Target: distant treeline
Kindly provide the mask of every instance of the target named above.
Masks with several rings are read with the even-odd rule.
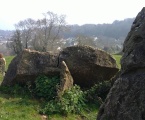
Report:
[[[105,37],[113,38],[117,39],[124,38],[126,37],[129,31],[134,20],[134,18],[129,18],[125,19],[121,21],[116,20],[111,24],[85,24],[81,26],[77,25],[69,25],[70,31],[64,34],[65,38],[71,37],[75,37],[80,34],[88,36],[100,37],[104,36]]]
[[[113,38],[117,39],[124,38],[126,37],[129,31],[134,20],[134,18],[128,18],[120,21],[116,20],[111,24],[85,24],[80,26],[78,25],[68,25],[69,29],[69,31],[65,32],[63,35],[64,38],[77,37],[75,36],[82,35],[88,36],[101,37],[106,37]],[[0,35],[2,36],[6,36],[10,34],[12,34],[13,31],[10,31],[0,30]]]

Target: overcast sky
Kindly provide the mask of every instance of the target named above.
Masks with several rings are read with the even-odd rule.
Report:
[[[141,9],[145,6],[145,1],[143,0],[0,0],[0,29],[13,29],[15,24],[22,20],[29,18],[37,19],[43,17],[42,13],[47,13],[45,12],[49,11],[53,12],[59,15],[63,14],[66,15],[66,22],[69,24],[80,24],[78,25],[87,24],[110,23],[111,23],[115,20],[122,20],[126,18],[131,18],[136,17],[136,16]]]

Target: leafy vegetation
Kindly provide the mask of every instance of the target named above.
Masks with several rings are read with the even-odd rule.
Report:
[[[85,92],[85,97],[88,103],[92,103],[96,104],[101,105],[102,103],[105,99],[111,87],[111,82],[107,81],[103,81],[105,82],[102,82],[98,84],[96,84],[88,90],[86,91]]]
[[[54,100],[49,101],[41,111],[44,114],[49,114],[47,115],[57,113],[64,115],[67,115],[71,113],[73,113],[80,114],[84,108],[85,104],[85,100],[83,91],[81,90],[79,86],[76,85],[71,88],[65,91],[63,95],[61,96],[60,96]]]
[[[56,95],[57,97],[57,87],[56,87],[60,81],[59,77],[55,76],[56,77],[50,77],[52,78],[42,75],[37,77],[35,82],[36,86],[35,91],[37,96],[43,98],[47,100],[52,100]]]

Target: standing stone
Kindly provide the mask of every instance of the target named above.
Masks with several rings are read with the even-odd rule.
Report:
[[[69,70],[65,62],[63,60],[61,64],[60,78],[60,87],[58,91],[58,96],[63,94],[65,90],[66,90],[72,87],[73,85],[73,79]]]
[[[145,120],[145,8],[143,8],[138,14],[132,25],[131,29],[126,38],[124,43],[123,50],[124,53],[121,62],[121,70],[120,75],[115,82],[108,95],[104,103],[101,107],[98,114],[97,119],[98,120]]]

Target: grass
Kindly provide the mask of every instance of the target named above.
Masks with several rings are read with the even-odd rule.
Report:
[[[21,94],[21,95],[5,93],[2,90],[1,92],[2,87],[0,85],[0,120],[46,120],[43,117],[43,115],[40,115],[38,112],[38,110],[41,105],[42,104],[38,101],[32,98],[31,98],[24,94],[25,95]],[[82,115],[79,115],[71,114],[67,116],[64,116],[57,114],[49,116],[48,117],[49,119],[47,120],[96,120],[96,116],[98,111],[98,106],[94,105],[90,105],[88,106],[89,110],[88,111],[84,111],[83,110]],[[5,56],[7,64],[6,67],[6,71],[8,68],[8,66],[13,58],[15,57],[13,56]],[[1,74],[0,75],[0,83],[2,82],[3,78]]]
[[[30,99],[25,96],[20,96],[8,94],[6,94],[1,91],[0,92],[0,120],[41,120],[42,118],[43,117],[39,114],[38,113],[37,108],[38,110],[39,105],[38,101],[31,99]],[[11,61],[14,57],[15,56],[5,56],[7,65],[6,66],[6,71],[8,68],[8,66]],[[2,82],[3,78],[1,74],[0,75],[0,83]]]
[[[113,56],[116,60],[118,67],[121,68],[120,61],[120,60],[122,56],[120,55],[113,55]]]
[[[6,71],[8,68],[8,66],[14,57],[15,56],[5,56],[6,62],[7,63],[6,66]]]
[[[36,110],[38,106],[38,103],[34,101],[24,98],[19,97],[15,97],[8,95],[4,94],[0,94],[0,109],[1,107],[0,114],[0,119],[3,120],[25,120],[29,119],[30,120],[34,120],[35,117],[35,120],[41,120],[41,116],[38,114]]]
[[[86,112],[82,112],[82,115],[79,115],[71,114],[67,116],[61,116],[57,114],[49,116],[47,117],[51,120],[96,120],[97,112],[98,114],[98,109],[96,109],[96,106],[89,105],[91,106],[88,107],[92,107],[91,110],[92,111],[86,111],[88,112],[84,111]]]

